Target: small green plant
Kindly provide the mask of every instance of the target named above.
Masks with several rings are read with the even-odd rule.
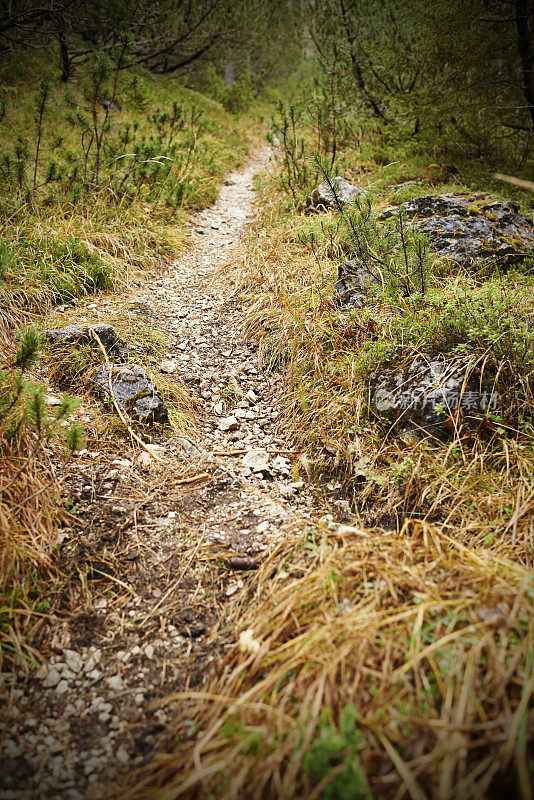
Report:
[[[310,748],[304,756],[302,766],[303,772],[309,776],[315,785],[325,780],[335,770],[331,780],[327,781],[321,795],[324,800],[363,800],[371,797],[364,774],[359,762],[358,754],[361,747],[361,735],[357,725],[358,715],[354,706],[346,706],[340,714],[339,729],[328,719],[328,714],[325,714]]]
[[[413,474],[415,467],[415,463],[413,459],[408,456],[401,461],[394,464],[390,468],[392,477],[395,483],[400,487],[404,486]]]
[[[429,241],[416,226],[407,226],[401,212],[388,220],[380,220],[373,210],[371,197],[367,196],[362,199],[356,198],[354,203],[349,206],[343,205],[339,198],[339,186],[332,176],[326,159],[316,154],[313,163],[326,182],[333,197],[342,221],[342,227],[352,255],[382,287],[386,294],[395,299],[401,297],[424,296],[428,288],[430,279]]]
[[[33,327],[19,332],[17,349],[12,358],[0,372],[0,455],[2,463],[2,479],[0,487],[0,647],[0,666],[3,652],[10,659],[14,650],[24,655],[25,646],[31,639],[32,612],[44,609],[48,600],[43,597],[42,581],[53,574],[52,552],[55,544],[55,526],[60,515],[59,488],[54,471],[48,469],[44,451],[52,440],[63,440],[69,453],[79,449],[83,441],[83,431],[79,423],[72,423],[69,418],[79,402],[65,394],[59,405],[53,409],[47,406],[45,388],[25,376],[36,359],[40,343],[39,337]]]

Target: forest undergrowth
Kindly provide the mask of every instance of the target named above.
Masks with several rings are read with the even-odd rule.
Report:
[[[427,193],[488,191],[517,200],[531,214],[531,196],[497,182],[485,166],[445,151],[440,158],[420,144],[360,130],[355,145],[320,153],[322,143],[282,103],[273,119],[270,138],[279,155],[279,174],[262,182],[257,219],[250,232],[245,255],[231,276],[246,307],[248,335],[258,343],[261,363],[285,375],[285,420],[306,456],[325,515],[317,529],[311,528],[300,544],[282,544],[259,569],[229,616],[237,641],[204,692],[169,699],[177,744],[173,752],[149,766],[127,798],[342,798],[389,797],[434,798],[531,797],[534,672],[533,577],[534,512],[532,258],[502,270],[488,262],[471,271],[433,256],[417,234],[378,222],[379,211]],[[369,400],[368,377],[380,367],[409,364],[417,354],[473,359],[498,387],[502,403],[472,430],[457,412],[448,441],[404,434],[375,414]],[[354,255],[381,258],[385,290],[371,294],[363,309],[339,309],[333,301],[338,262]],[[335,208],[322,215],[307,215],[306,197],[321,180],[340,174],[371,194],[348,211]],[[340,478],[357,523],[337,527],[320,486]]]
[[[404,74],[386,90],[384,103],[355,72],[357,34],[348,26],[345,51],[337,49],[338,33],[324,27],[325,43],[315,42],[321,62],[333,51],[321,81],[306,83],[306,103],[278,102],[268,136],[278,160],[276,171],[259,185],[257,216],[230,280],[246,309],[244,324],[264,367],[283,374],[282,414],[302,457],[292,468],[314,488],[320,513],[300,540],[279,543],[230,602],[222,633],[236,635],[204,689],[167,698],[169,751],[144,769],[121,798],[359,799],[369,797],[457,800],[511,796],[531,800],[534,765],[534,602],[533,297],[532,257],[498,269],[490,260],[468,270],[431,254],[427,241],[396,216],[384,224],[379,212],[428,193],[488,191],[515,201],[531,216],[532,195],[493,176],[526,168],[532,135],[522,116],[487,121],[474,108],[471,83],[465,90],[466,131],[445,90],[457,81],[454,70],[444,85],[447,113],[434,101],[432,81],[411,101]],[[4,467],[0,489],[0,634],[4,672],[26,668],[41,657],[31,644],[63,588],[55,556],[58,526],[68,513],[57,465],[84,441],[68,393],[50,407],[44,382],[83,395],[95,354],[82,351],[61,361],[40,351],[44,314],[54,307],[54,321],[84,300],[133,285],[164,266],[182,245],[188,215],[211,204],[226,173],[240,164],[262,127],[263,104],[256,102],[250,114],[231,115],[250,88],[245,77],[223,105],[164,76],[133,66],[131,41],[124,31],[106,51],[94,51],[66,84],[59,80],[44,49],[7,59],[1,88],[0,229],[0,453]],[[373,411],[368,383],[377,369],[410,364],[417,355],[472,360],[501,399],[473,428],[458,414],[450,415],[448,440],[406,434]],[[370,291],[362,309],[343,310],[334,302],[338,263],[351,256],[381,265],[382,291]],[[368,193],[350,208],[308,215],[306,199],[319,182],[342,175]],[[158,331],[120,316],[111,319],[119,333],[145,345],[140,364],[150,366],[165,350]],[[336,525],[324,486],[338,480],[353,517],[351,525]],[[185,393],[170,397],[171,418],[191,423],[195,412]],[[107,420],[106,437],[127,440],[128,430]],[[414,63],[414,86],[423,71]]]
[[[212,203],[226,174],[241,163],[261,128],[261,108],[248,116],[228,113],[221,104],[178,83],[173,77],[159,76],[134,66],[130,57],[131,41],[125,33],[111,53],[94,52],[66,85],[56,75],[54,48],[25,52],[4,61],[0,91],[0,134],[3,144],[0,160],[0,338],[2,353],[0,380],[0,445],[3,466],[0,487],[0,667],[7,675],[10,668],[23,669],[40,658],[31,643],[61,595],[63,578],[58,566],[58,530],[68,517],[70,502],[61,485],[62,461],[83,445],[84,432],[73,420],[77,401],[66,392],[87,397],[88,375],[102,356],[92,347],[59,355],[41,345],[45,317],[60,325],[76,320],[76,312],[97,296],[110,297],[163,270],[181,248],[190,215]],[[150,369],[166,346],[155,327],[125,313],[106,320],[139,351],[138,359]],[[172,424],[190,423],[195,413],[185,393],[174,386],[166,386]],[[101,435],[129,439],[128,431],[120,424],[112,431],[104,419]],[[50,384],[64,394],[60,405],[49,405]]]

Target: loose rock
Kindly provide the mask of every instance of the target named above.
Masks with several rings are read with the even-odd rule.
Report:
[[[239,425],[238,421],[235,416],[232,415],[222,419],[218,426],[218,429],[224,432],[233,430],[238,429]]]
[[[498,394],[482,377],[479,369],[470,361],[454,361],[441,356],[432,361],[418,356],[407,369],[382,370],[371,376],[372,403],[378,414],[391,422],[396,422],[402,427],[411,427],[441,439],[446,439],[454,433],[456,423],[451,419],[459,410],[466,422],[478,422],[487,410],[495,410],[498,404]]]
[[[271,473],[269,466],[269,454],[264,450],[252,450],[243,457],[242,462],[243,466],[255,473],[267,474],[270,475]]]
[[[108,355],[121,363],[127,360],[127,345],[117,334],[112,326],[104,324],[89,326],[73,325],[58,329],[47,330],[44,334],[47,341],[54,346],[71,347],[81,345],[89,345],[98,349],[98,344],[95,338],[96,334]]]
[[[163,359],[160,364],[160,371],[167,374],[173,374],[176,370],[176,361],[168,359]]]
[[[496,196],[485,193],[455,192],[438,196],[430,195],[411,200],[401,205],[404,215],[411,220],[429,237],[431,249],[438,254],[455,260],[466,266],[477,266],[483,259],[501,263],[512,263],[522,259],[534,252],[534,224],[530,218],[520,213],[518,204],[510,201],[502,202]],[[398,214],[398,209],[388,209],[380,216],[384,219]]]
[[[168,413],[167,408],[156,387],[146,374],[142,368],[134,364],[127,364],[120,367],[111,367],[112,371],[111,383],[114,398],[120,408],[133,418],[146,423],[163,423],[168,422]],[[111,398],[108,379],[110,367],[105,364],[95,370],[94,379],[94,390],[96,394],[110,402]]]
[[[335,285],[335,303],[340,308],[354,308],[359,309],[363,307],[370,287],[376,287],[379,291],[383,286],[381,276],[378,269],[365,265],[356,259],[352,259],[338,265],[338,279]]]
[[[343,207],[348,204],[354,203],[356,198],[365,196],[367,193],[340,176],[336,176],[329,182],[326,180],[319,185],[306,200],[306,212],[309,214],[315,214],[330,208],[334,208]]]

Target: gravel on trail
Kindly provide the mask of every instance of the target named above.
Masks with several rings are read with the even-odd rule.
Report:
[[[246,589],[247,569],[252,569],[285,537],[302,535],[315,517],[312,494],[292,472],[294,447],[284,434],[276,399],[281,389],[281,375],[260,371],[252,344],[245,340],[242,308],[222,269],[239,255],[240,240],[253,214],[253,177],[267,165],[268,151],[254,155],[245,167],[229,177],[214,206],[193,217],[188,244],[165,274],[126,295],[115,295],[100,305],[101,311],[121,303],[165,330],[168,349],[160,372],[186,386],[195,402],[198,420],[190,438],[174,435],[148,447],[159,460],[142,450],[82,451],[69,468],[68,485],[79,506],[73,525],[63,531],[62,557],[74,576],[64,591],[69,597],[66,613],[54,615],[36,643],[46,663],[37,671],[21,672],[9,688],[0,726],[0,800],[72,800],[103,797],[106,785],[151,759],[166,728],[169,714],[161,700],[171,693],[203,685],[225,647],[237,646],[239,631],[216,635],[228,605]],[[90,591],[78,580],[76,565],[83,565]],[[98,315],[99,301],[91,309]]]

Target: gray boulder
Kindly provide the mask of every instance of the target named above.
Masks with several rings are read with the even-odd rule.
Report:
[[[519,204],[510,201],[504,202],[492,194],[472,192],[455,192],[438,196],[429,195],[410,200],[400,206],[407,218],[417,224],[421,231],[428,236],[431,249],[436,253],[459,262],[464,266],[473,267],[486,259],[503,264],[518,261],[534,253],[534,224],[530,218],[519,212]],[[387,209],[380,217],[384,219],[398,215],[398,209]]]
[[[112,326],[105,324],[98,324],[90,326],[71,325],[63,328],[46,330],[44,334],[45,338],[52,346],[72,347],[80,345],[88,345],[98,349],[98,345],[92,333],[97,335],[108,355],[118,361],[123,362],[127,360],[127,345],[117,334]]]
[[[338,202],[341,207],[354,202],[356,198],[365,196],[367,192],[355,186],[345,179],[339,176],[332,178],[332,188],[326,180],[318,186],[306,200],[306,209],[307,213],[319,213],[330,208],[338,208]]]
[[[338,278],[335,285],[335,303],[338,308],[354,308],[358,309],[364,306],[368,291],[371,286],[382,288],[382,280],[378,269],[366,266],[356,258],[342,263],[338,267]]]
[[[397,423],[400,428],[414,428],[440,439],[446,439],[455,431],[451,417],[461,409],[464,422],[471,424],[480,422],[480,417],[498,408],[499,396],[492,385],[483,380],[476,363],[468,359],[449,359],[443,356],[431,360],[419,355],[408,368],[402,369],[389,369],[377,371],[370,378],[371,405],[381,417],[393,424]]]
[[[109,383],[109,370],[112,369],[111,384],[113,395],[120,409],[125,412],[132,418],[145,423],[163,423],[168,422],[168,410],[154,383],[150,379],[140,366],[133,364],[126,364],[119,366],[102,365],[95,370],[93,387],[96,394],[111,405],[111,397]]]

